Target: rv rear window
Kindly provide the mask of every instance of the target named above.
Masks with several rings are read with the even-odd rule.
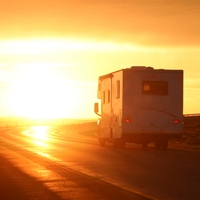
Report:
[[[168,93],[168,82],[164,81],[144,81],[142,84],[142,93],[146,95],[167,95]]]

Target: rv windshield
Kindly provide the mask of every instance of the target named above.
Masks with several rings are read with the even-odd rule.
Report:
[[[146,95],[167,95],[168,93],[168,82],[164,81],[144,81],[142,84],[142,93]]]

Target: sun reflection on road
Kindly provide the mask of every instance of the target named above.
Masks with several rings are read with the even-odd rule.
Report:
[[[48,134],[49,127],[47,126],[36,126],[32,127],[32,130],[34,134],[32,136],[33,139],[36,139],[33,141],[36,145],[46,147],[48,146],[48,143],[47,143],[49,139]]]
[[[34,151],[35,151],[39,154],[45,157],[49,157],[50,155],[46,153],[46,150],[50,149],[49,148],[49,144],[51,137],[50,139],[49,131],[50,127],[48,126],[33,126],[29,129],[23,132],[24,136],[25,134],[30,143],[34,144]]]

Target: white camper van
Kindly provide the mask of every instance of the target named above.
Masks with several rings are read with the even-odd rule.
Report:
[[[137,66],[129,68],[123,69],[99,77],[97,97],[101,102],[101,111],[99,114],[99,106],[96,102],[94,108],[95,113],[101,116],[99,120],[98,139],[100,146],[104,146],[107,140],[112,140],[114,148],[124,148],[126,143],[134,143],[141,144],[145,147],[150,143],[154,143],[156,149],[166,149],[168,145],[168,140],[171,138],[180,138],[183,132],[183,70],[173,70],[155,69],[151,67]]]

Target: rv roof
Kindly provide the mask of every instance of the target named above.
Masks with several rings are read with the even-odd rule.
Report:
[[[99,80],[101,80],[107,78],[112,78],[113,77],[113,73],[120,71],[127,70],[140,70],[151,69],[149,70],[155,69],[153,67],[149,67],[148,65],[148,67],[144,66],[133,66],[129,68],[122,69],[112,72],[111,73],[100,76],[99,75]]]
[[[167,73],[172,72],[174,73],[175,71],[178,72],[182,71],[183,73],[183,70],[178,70],[180,69],[174,70],[170,69],[164,70],[166,69],[154,69],[153,67],[147,66],[149,67],[141,66],[131,66],[133,67],[121,69],[107,74],[100,76],[99,75],[99,80],[101,80],[107,78],[111,78],[115,75],[113,74],[120,71],[140,72],[144,72],[148,71],[148,72],[152,70],[155,71],[159,72],[160,71],[166,71]]]

